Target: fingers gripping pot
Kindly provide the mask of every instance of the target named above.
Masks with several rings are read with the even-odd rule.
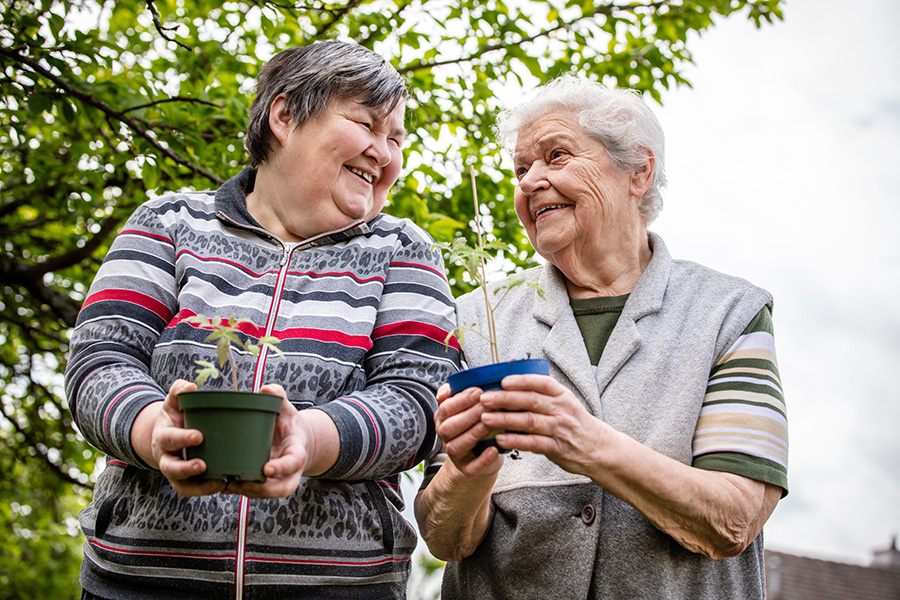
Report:
[[[502,389],[501,382],[507,375],[531,374],[549,375],[549,359],[526,359],[494,363],[460,371],[449,376],[448,381],[452,395],[456,394],[468,388],[477,387],[485,391]],[[502,454],[509,451],[499,447],[494,437],[502,431],[498,430],[490,433],[488,437],[478,442],[473,449],[473,453],[478,456],[487,448],[491,446],[497,447]]]

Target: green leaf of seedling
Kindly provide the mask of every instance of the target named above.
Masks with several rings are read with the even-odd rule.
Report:
[[[227,337],[220,337],[216,344],[216,348],[217,356],[220,368],[223,368],[227,361],[229,356],[230,348],[229,341]]]
[[[197,376],[195,382],[198,386],[202,386],[208,379],[217,379],[221,374],[214,364],[207,361],[198,360],[194,362],[202,368],[197,370]]]
[[[222,333],[223,337],[228,339],[227,341],[239,347],[242,346],[243,343],[241,339],[237,334],[236,330],[224,330]]]
[[[274,352],[283,359],[287,358],[286,357],[283,351],[276,346],[281,340],[275,336],[268,335],[270,336],[265,336],[259,339],[260,345],[268,348],[270,352]]]
[[[212,323],[209,319],[202,315],[198,315],[190,317],[184,319],[185,322],[198,325],[202,328],[211,328],[213,327]]]
[[[528,280],[526,284],[534,288],[541,299],[546,300],[546,298],[544,290],[537,281]]]

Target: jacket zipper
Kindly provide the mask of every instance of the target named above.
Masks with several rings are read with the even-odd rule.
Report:
[[[242,494],[239,505],[238,537],[236,552],[235,577],[235,600],[242,600],[243,594],[247,533],[250,499]],[[302,245],[287,245],[282,243],[282,256],[279,266],[279,271],[263,335],[268,336],[272,333],[278,312],[278,308],[286,279],[291,255],[295,249]],[[268,351],[267,347],[263,346],[257,359],[252,388],[252,392],[259,392],[262,385],[262,378]]]
[[[356,222],[339,230],[327,232],[293,245],[286,244],[273,236],[266,230],[240,223],[220,211],[219,218],[239,227],[255,231],[280,244],[282,248],[282,255],[279,266],[279,272],[272,298],[267,321],[264,331],[264,335],[271,335],[276,321],[282,293],[287,276],[290,258],[294,251],[300,248],[312,245],[321,238],[349,230],[362,225],[363,221]],[[235,600],[243,600],[244,570],[246,555],[247,529],[249,517],[249,511],[250,499],[242,495],[239,504],[238,537],[235,558]],[[262,347],[258,356],[253,380],[252,391],[257,393],[262,385],[262,378],[268,351],[268,347]]]

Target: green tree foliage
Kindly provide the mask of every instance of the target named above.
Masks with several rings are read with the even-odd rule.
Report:
[[[489,236],[512,241],[520,251],[509,259],[522,265],[528,253],[511,205],[513,181],[490,131],[503,98],[566,71],[577,71],[607,83],[637,88],[659,101],[662,89],[686,83],[681,70],[691,59],[688,37],[733,14],[760,24],[782,19],[778,0],[486,0],[299,0],[294,4],[280,0],[0,0],[0,386],[0,433],[5,443],[0,458],[3,556],[26,559],[31,579],[0,558],[0,586],[5,597],[61,597],[48,573],[69,577],[78,535],[67,524],[89,495],[97,454],[82,441],[69,415],[60,383],[69,335],[86,290],[117,229],[140,202],[167,191],[213,188],[239,170],[245,161],[242,132],[258,69],[275,51],[332,37],[355,41],[386,56],[407,79],[412,93],[406,120],[410,135],[404,172],[386,210],[423,224],[438,241],[448,241],[459,231],[470,237],[471,193],[462,174],[475,167]],[[467,289],[461,270],[451,270],[457,292]]]

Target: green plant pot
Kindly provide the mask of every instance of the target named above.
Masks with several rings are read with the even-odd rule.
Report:
[[[282,398],[271,394],[225,391],[196,391],[179,394],[179,407],[184,412],[185,428],[199,430],[203,435],[203,442],[198,446],[186,448],[187,459],[200,458],[206,463],[207,469],[200,477],[207,479],[220,479],[227,478],[260,482],[265,481],[263,467],[270,457],[276,418],[281,410]]]

